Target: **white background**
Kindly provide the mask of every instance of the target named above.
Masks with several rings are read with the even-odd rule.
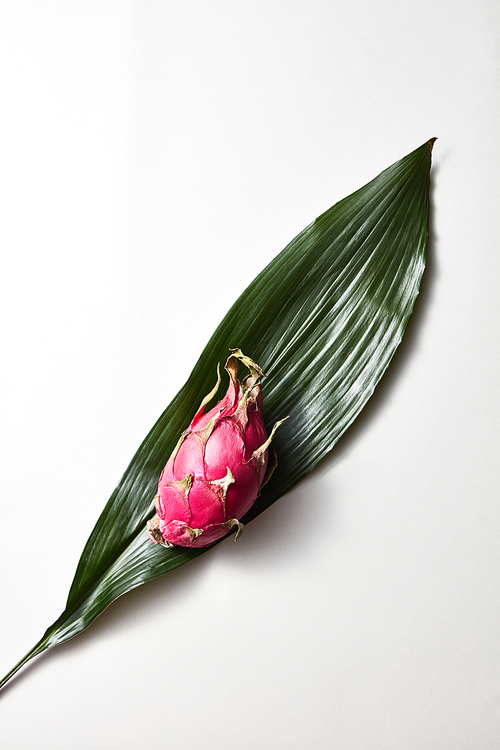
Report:
[[[391,370],[356,425],[312,475],[247,527],[237,545],[229,539],[198,561],[121,598],[82,635],[32,661],[0,695],[0,743],[4,750],[120,749],[260,750],[493,750],[500,747],[500,601],[498,461],[499,77],[500,14],[496,0],[356,0],[349,2],[263,0],[111,1],[4,0],[0,7],[0,202],[2,362],[1,372],[0,673],[6,673],[61,613],[81,551],[105,502],[142,439],[185,380],[206,341],[231,304],[260,270],[314,217],[431,137],[439,137],[434,149],[430,259],[417,309]]]

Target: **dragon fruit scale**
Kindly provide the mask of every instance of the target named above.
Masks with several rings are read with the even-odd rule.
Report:
[[[270,478],[277,462],[267,471],[269,446],[277,428],[284,420],[277,422],[268,438],[265,430],[262,413],[262,396],[260,381],[264,374],[259,366],[238,349],[232,349],[225,366],[230,378],[229,386],[224,398],[205,414],[204,408],[216,394],[221,382],[220,367],[217,368],[217,382],[214,388],[203,400],[188,429],[183,432],[160,477],[158,491],[155,500],[156,514],[148,523],[148,532],[152,541],[163,546],[206,547],[226,535],[232,528],[237,527],[236,539],[244,529],[240,520],[255,502],[263,485]],[[240,384],[237,378],[240,363],[246,366],[250,373]]]

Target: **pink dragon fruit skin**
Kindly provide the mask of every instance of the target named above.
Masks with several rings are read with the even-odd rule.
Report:
[[[219,367],[217,384],[211,393],[204,398],[188,429],[183,432],[161,475],[155,503],[157,513],[148,524],[149,537],[153,542],[165,546],[205,547],[210,545],[237,526],[236,539],[244,528],[240,520],[254,503],[264,482],[269,478],[276,465],[266,474],[268,459],[268,447],[277,428],[284,420],[276,423],[268,439],[263,420],[260,380],[264,375],[260,367],[238,349],[234,349],[225,366],[230,378],[229,387],[223,399],[205,414],[205,406],[216,394],[221,381]],[[237,378],[240,361],[251,372],[240,384]]]

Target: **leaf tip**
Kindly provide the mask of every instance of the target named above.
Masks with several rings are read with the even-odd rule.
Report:
[[[432,137],[428,142],[430,146],[430,150],[432,154],[433,146],[435,142],[438,138],[436,137]]]

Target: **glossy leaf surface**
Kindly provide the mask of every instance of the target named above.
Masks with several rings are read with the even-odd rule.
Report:
[[[401,340],[417,296],[424,267],[428,237],[429,184],[433,139],[403,158],[366,185],[325,212],[294,239],[249,286],[227,314],[211,338],[186,383],[143,442],[100,517],[83,551],[63,614],[28,655],[4,678],[3,685],[24,663],[38,653],[81,632],[120,595],[201,555],[208,549],[164,548],[149,542],[145,523],[154,514],[153,499],[161,472],[182,431],[189,424],[202,398],[214,385],[217,362],[225,362],[230,348],[240,348],[261,365],[267,376],[263,384],[264,416],[268,432],[276,420],[290,416],[278,431],[272,444],[279,457],[278,469],[243,522],[250,521],[304,477],[329,452],[369,399]]]

